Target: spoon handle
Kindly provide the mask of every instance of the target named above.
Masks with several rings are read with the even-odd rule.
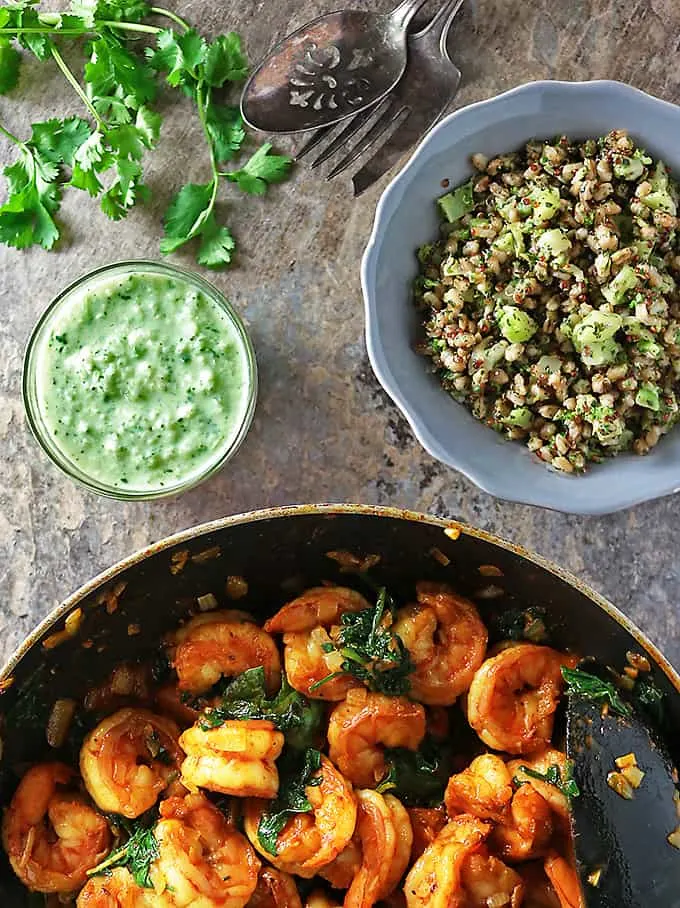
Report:
[[[390,16],[396,27],[400,30],[406,31],[410,22],[421,8],[422,8],[428,0],[402,0]]]

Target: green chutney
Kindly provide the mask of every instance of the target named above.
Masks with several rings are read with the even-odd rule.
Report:
[[[250,409],[252,387],[247,345],[224,307],[179,275],[141,271],[103,277],[68,294],[56,308],[49,331],[36,351],[36,394],[43,425],[54,448],[96,484],[135,493],[157,492],[191,484],[220,462],[240,432]]]

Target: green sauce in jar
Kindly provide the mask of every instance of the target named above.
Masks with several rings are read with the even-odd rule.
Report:
[[[44,447],[63,468],[97,490],[122,497],[154,497],[192,485],[218,466],[248,428],[254,403],[255,365],[247,335],[227,303],[200,279],[168,267],[131,263],[101,271],[70,288],[48,311],[29,345],[25,383],[27,404],[33,427]]]

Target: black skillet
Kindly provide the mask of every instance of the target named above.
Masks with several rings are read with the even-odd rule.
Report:
[[[482,532],[439,519],[396,510],[354,506],[330,505],[269,510],[230,518],[190,530],[155,545],[112,568],[69,598],[31,635],[0,674],[0,687],[14,680],[1,698],[3,756],[0,765],[0,807],[7,804],[17,783],[16,768],[49,755],[43,730],[46,716],[56,697],[81,699],[87,690],[104,679],[122,659],[147,659],[159,650],[159,641],[195,603],[197,596],[212,592],[222,601],[227,575],[240,575],[248,581],[249,594],[239,605],[265,617],[298,590],[324,580],[351,581],[327,553],[342,550],[362,555],[379,554],[380,562],[370,571],[376,582],[387,585],[396,599],[409,600],[419,579],[444,580],[475,601],[488,622],[507,610],[541,607],[554,645],[596,658],[601,665],[623,666],[627,650],[645,654],[652,665],[652,679],[664,696],[667,720],[672,728],[680,729],[680,679],[654,647],[611,605],[572,576],[536,556]],[[659,901],[651,891],[642,903],[624,886],[618,902],[601,902],[601,888],[587,887],[587,906],[626,908],[674,907],[680,905],[680,854],[669,847],[653,816],[633,842],[635,849],[621,856],[621,867],[635,856],[637,874],[648,860],[655,886],[667,881],[665,901]],[[3,905],[22,907],[37,904],[18,886],[4,857],[0,857],[0,894]],[[85,616],[77,635],[53,649],[45,649],[43,642],[64,627],[65,617],[79,607]],[[102,601],[104,594],[122,588],[116,610],[109,614]],[[609,828],[610,813],[605,809],[593,828]],[[669,742],[676,755],[680,748],[677,737]],[[130,636],[130,624],[140,631]],[[50,751],[51,759],[63,754]]]

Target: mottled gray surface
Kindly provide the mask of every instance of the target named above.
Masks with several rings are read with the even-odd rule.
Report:
[[[268,198],[229,212],[240,242],[240,267],[213,279],[241,311],[250,326],[261,369],[261,395],[252,431],[236,459],[211,482],[175,500],[151,504],[122,504],[100,499],[77,488],[46,461],[28,434],[19,390],[22,352],[33,323],[54,293],[84,270],[122,257],[157,256],[159,210],[180,180],[205,181],[208,166],[196,121],[186,103],[169,108],[165,139],[149,165],[155,204],[112,226],[89,200],[79,197],[64,206],[65,240],[58,253],[0,251],[0,458],[0,657],[4,657],[38,619],[83,581],[140,546],[200,521],[261,506],[310,501],[357,501],[404,506],[463,519],[535,549],[577,573],[619,605],[680,665],[680,629],[676,609],[680,572],[676,558],[679,499],[665,499],[610,518],[581,519],[498,502],[425,455],[372,376],[364,348],[359,263],[383,182],[356,202],[351,200],[347,182],[328,183],[305,167]],[[617,78],[672,101],[680,102],[680,71],[672,62],[679,51],[680,7],[675,0],[470,0],[452,38],[452,50],[465,78],[456,105],[463,105],[535,78]],[[315,0],[192,1],[169,4],[210,33],[231,28],[242,30],[253,59],[265,50],[272,39],[338,3]],[[26,70],[20,93],[1,101],[0,118],[16,133],[26,135],[30,121],[78,107],[48,66]],[[0,143],[0,162],[10,160],[10,148]],[[391,0],[375,0],[375,8],[388,9]],[[190,266],[190,256],[178,255],[176,261]]]

